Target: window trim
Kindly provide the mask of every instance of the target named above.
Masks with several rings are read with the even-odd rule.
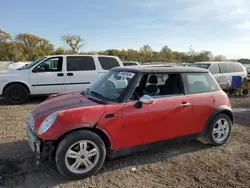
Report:
[[[56,56],[52,57],[49,57],[45,59],[44,59],[36,64],[32,70],[32,73],[39,73],[54,72],[63,72],[63,57],[61,56]],[[52,59],[56,59],[54,58],[59,58],[60,61],[61,59],[62,65],[62,70],[60,71],[40,71],[36,72],[35,69],[42,63],[46,61]]]
[[[97,71],[97,68],[95,60],[92,56],[74,56],[70,55],[72,56],[66,56],[66,60],[65,58],[66,62],[66,70],[67,72],[71,72],[86,71]],[[68,58],[70,58],[71,57],[84,57],[82,58],[86,57],[90,58],[93,60],[94,68],[96,69],[88,70],[68,70]]]

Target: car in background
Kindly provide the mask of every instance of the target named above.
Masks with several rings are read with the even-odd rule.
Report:
[[[246,70],[247,70],[247,74],[250,75],[250,67],[247,67]]]
[[[247,72],[245,67],[240,63],[236,62],[196,62],[194,63],[189,65],[189,67],[195,67],[202,68],[210,70],[210,71],[217,81],[222,89],[225,90],[226,90],[231,86],[232,80],[232,76],[240,76],[243,78],[247,76]]]
[[[122,62],[124,66],[139,66],[140,64],[136,61],[124,61]]]
[[[96,173],[103,166],[105,159],[109,160],[135,152],[142,151],[165,145],[166,141],[195,139],[200,137],[205,138],[214,146],[220,146],[226,143],[230,136],[234,118],[230,102],[226,93],[222,91],[215,79],[209,71],[205,69],[186,67],[149,67],[133,66],[114,68],[93,84],[89,89],[62,93],[51,96],[32,111],[27,126],[28,143],[36,156],[37,163],[53,159],[59,171],[68,179],[77,179],[86,178]]]
[[[42,57],[35,61],[17,69],[2,71],[0,73],[0,97],[3,96],[4,100],[7,104],[22,104],[28,100],[29,96],[34,95],[48,95],[75,90],[81,89],[85,89],[91,86],[98,78],[102,76],[111,69],[115,67],[119,67],[123,65],[121,61],[118,57],[114,56],[100,55],[55,55],[49,56]]]

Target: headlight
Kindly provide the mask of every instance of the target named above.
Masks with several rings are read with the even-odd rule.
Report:
[[[55,121],[57,117],[57,113],[53,113],[46,118],[45,119],[42,123],[40,127],[39,126],[38,134],[40,135],[44,133],[52,126]]]

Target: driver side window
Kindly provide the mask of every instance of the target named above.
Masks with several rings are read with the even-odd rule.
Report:
[[[62,57],[55,57],[53,58],[47,59],[36,66],[33,70],[33,72],[60,72],[62,71],[63,59]]]
[[[184,94],[181,75],[177,73],[163,73],[159,74],[158,73],[154,74],[145,74],[142,78],[139,85],[135,90],[130,100],[137,100],[144,95],[148,95],[152,97],[153,98],[163,98],[171,96],[181,95],[185,95]]]

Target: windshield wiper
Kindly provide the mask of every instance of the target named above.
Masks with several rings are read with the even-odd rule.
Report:
[[[107,99],[102,95],[94,91],[90,91],[90,93],[97,97],[99,100],[100,98],[105,105],[107,103]]]
[[[88,87],[87,89],[81,92],[82,95],[88,95],[89,89]]]

